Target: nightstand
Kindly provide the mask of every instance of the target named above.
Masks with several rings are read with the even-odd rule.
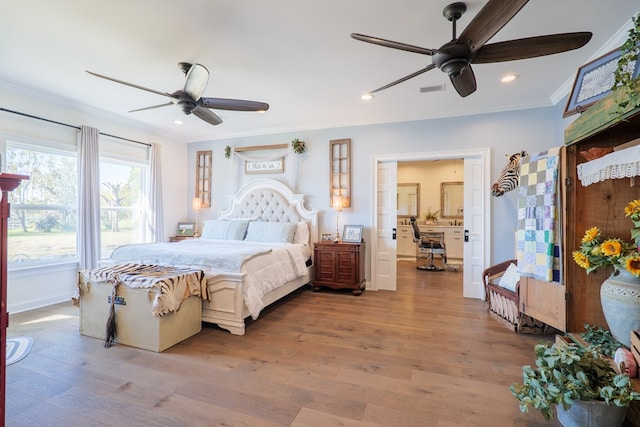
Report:
[[[353,295],[360,295],[365,288],[365,243],[321,242],[314,243],[314,280],[313,287],[314,291],[318,291],[324,286],[334,289],[352,289]]]
[[[170,236],[169,238],[169,242],[179,242],[179,241],[191,239],[198,238],[197,236]]]

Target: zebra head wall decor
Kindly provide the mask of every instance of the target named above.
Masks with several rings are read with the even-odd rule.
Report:
[[[491,187],[491,195],[495,197],[500,197],[505,193],[514,189],[519,186],[520,166],[521,157],[527,156],[527,151],[520,151],[522,152],[515,153],[509,156],[509,161],[502,171],[499,178]]]

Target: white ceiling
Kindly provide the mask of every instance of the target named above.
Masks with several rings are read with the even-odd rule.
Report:
[[[637,0],[532,0],[489,43],[538,35],[578,31],[593,31],[593,39],[580,50],[534,59],[473,66],[479,89],[467,98],[460,98],[438,68],[380,93],[370,102],[361,101],[360,95],[420,69],[432,62],[430,57],[364,43],[351,38],[349,33],[356,32],[434,49],[451,39],[452,25],[441,14],[449,0],[334,0],[312,1],[288,0],[185,0],[179,1],[137,0],[88,1],[84,0],[0,0],[0,81],[55,96],[93,112],[125,117],[184,141],[213,140],[241,136],[334,127],[446,117],[553,105],[567,94],[579,66],[622,43],[630,19],[638,10]],[[271,109],[265,114],[215,110],[225,122],[213,127],[192,116],[185,116],[176,106],[131,113],[132,109],[164,103],[167,98],[90,76],[85,69],[168,93],[182,88],[184,76],[176,64],[182,61],[202,63],[212,74],[203,96],[246,99],[269,102]],[[471,0],[457,27],[459,34],[487,1]],[[506,72],[517,72],[521,78],[507,87],[498,80]],[[420,93],[420,87],[447,84],[444,92]],[[183,126],[174,125],[175,118],[184,120]]]

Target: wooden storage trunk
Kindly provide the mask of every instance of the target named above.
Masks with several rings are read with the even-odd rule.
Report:
[[[159,317],[154,316],[151,311],[153,301],[159,290],[155,288],[128,288],[123,285],[118,286],[115,308],[116,320],[116,342],[122,344],[153,351],[160,352],[200,332],[201,328],[201,312],[202,302],[201,298],[194,296],[184,299],[178,310]],[[111,306],[112,284],[107,282],[84,282],[81,278],[80,287],[80,334],[105,340],[106,335],[106,326]]]

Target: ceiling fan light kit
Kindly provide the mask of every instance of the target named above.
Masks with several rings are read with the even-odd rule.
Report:
[[[209,71],[202,64],[181,62],[178,65],[185,75],[185,81],[182,89],[172,93],[162,92],[86,70],[88,74],[121,84],[170,98],[170,102],[129,111],[134,112],[157,108],[175,104],[187,115],[191,114],[212,125],[222,124],[222,119],[210,109],[241,111],[266,112],[269,108],[269,104],[263,102],[233,99],[201,97],[208,83]]]
[[[443,16],[452,23],[452,40],[444,44],[439,49],[431,49],[356,33],[352,33],[351,37],[357,40],[382,46],[430,56],[432,57],[432,63],[424,68],[369,92],[372,94],[389,88],[433,69],[438,68],[448,76],[453,86],[461,97],[465,97],[476,91],[477,87],[475,76],[471,64],[492,63],[532,58],[559,53],[580,48],[591,40],[592,32],[580,32],[539,36],[488,44],[485,44],[499,31],[527,4],[529,0],[489,0],[457,38],[456,24],[466,10],[466,3],[458,2],[447,5],[443,10]]]

